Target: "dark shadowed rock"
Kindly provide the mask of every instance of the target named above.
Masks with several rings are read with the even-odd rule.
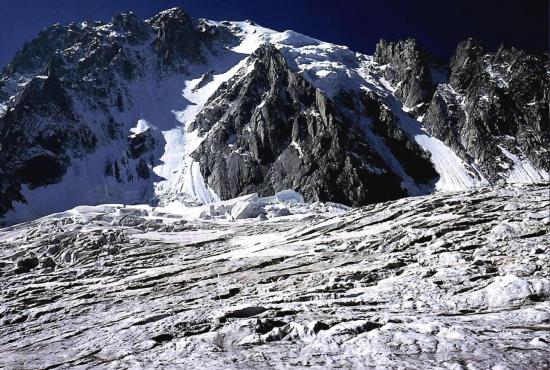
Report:
[[[254,70],[248,72],[244,69],[220,88],[210,99],[206,107],[196,118],[195,127],[208,135],[193,156],[201,165],[201,172],[211,188],[223,199],[227,199],[254,192],[266,195],[288,188],[299,190],[308,200],[334,201],[349,204],[363,204],[400,197],[406,194],[400,185],[400,180],[370,146],[364,137],[357,123],[345,117],[334,103],[299,75],[290,70],[282,54],[273,45],[264,45],[253,54]]]
[[[149,129],[139,133],[128,137],[128,153],[130,157],[134,159],[138,158],[144,154],[154,149],[156,145],[156,141],[152,133]]]
[[[52,257],[46,256],[47,257],[43,257],[40,261],[40,265],[42,269],[54,269],[56,266],[56,264]]]
[[[468,163],[477,163],[491,183],[498,181],[502,178],[501,172],[513,164],[504,150],[519,158],[527,158],[541,169],[550,170],[550,155],[547,150],[550,146],[549,93],[550,85],[548,71],[548,56],[533,56],[516,49],[502,47],[495,53],[486,52],[481,43],[470,39],[460,43],[451,62],[451,72],[449,85],[439,85],[424,119],[424,123],[429,132],[446,143]]]
[[[150,37],[151,31],[150,26],[144,21],[139,18],[134,12],[129,12],[118,15],[113,18],[111,22],[113,25],[114,29],[124,34],[126,39],[131,43],[134,44],[145,41]]]
[[[375,62],[385,66],[383,72],[384,77],[396,87],[396,95],[406,107],[415,108],[417,113],[424,112],[440,80],[445,78],[446,73],[445,68],[436,65],[434,61],[428,55],[413,39],[408,39],[395,42],[389,42],[385,40],[381,40],[377,45],[374,57]]]
[[[39,265],[39,260],[37,256],[33,254],[29,254],[19,258],[16,263],[16,267],[14,271],[17,274],[26,273],[30,271]]]
[[[169,10],[162,12],[150,19],[149,23],[156,33],[156,38],[153,42],[153,47],[159,57],[162,64],[184,71],[186,62],[196,62],[204,61],[203,46],[211,44],[217,35],[215,29],[192,19],[187,12],[180,8],[174,8]]]

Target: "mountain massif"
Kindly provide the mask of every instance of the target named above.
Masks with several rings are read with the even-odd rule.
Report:
[[[309,201],[328,201],[357,206],[410,196],[503,183],[548,181],[550,137],[549,122],[550,80],[548,55],[531,55],[516,49],[503,47],[492,53],[475,40],[461,42],[449,64],[433,59],[412,39],[395,42],[380,41],[372,57],[290,31],[277,32],[249,22],[217,22],[192,18],[184,11],[175,7],[144,21],[132,13],[117,15],[110,23],[92,22],[49,27],[21,49],[0,75],[0,216],[6,223],[25,221],[82,204],[131,203],[166,205],[175,202],[202,204],[252,193],[268,196],[285,189],[297,190]]]

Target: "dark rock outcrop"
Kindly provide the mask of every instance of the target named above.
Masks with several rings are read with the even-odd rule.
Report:
[[[125,39],[132,44],[138,44],[142,42],[147,41],[151,34],[151,30],[149,25],[144,21],[139,18],[135,13],[130,12],[118,15],[113,18],[111,22],[115,30],[124,35]]]
[[[193,26],[193,21],[189,15],[183,9],[175,8],[168,11],[160,13],[151,19],[150,24],[157,31],[157,36],[153,43],[153,47],[159,55],[161,61],[166,64],[174,64],[178,61],[188,59],[194,60],[202,58],[201,53],[201,42],[196,36],[198,33]]]
[[[450,84],[438,86],[423,122],[431,134],[443,141],[469,163],[476,162],[483,170],[490,182],[499,181],[503,167],[512,166],[511,160],[503,153],[503,149],[520,158],[527,158],[541,169],[550,170],[550,145],[549,96],[550,84],[548,72],[549,64],[547,56],[533,56],[516,49],[502,47],[495,53],[487,53],[481,44],[473,40],[467,40],[460,44],[451,62]]]
[[[400,99],[404,106],[414,109],[417,113],[421,113],[425,111],[438,83],[445,79],[446,75],[446,69],[437,63],[412,39],[407,39],[396,42],[389,42],[382,40],[377,44],[374,56],[374,61],[384,66],[383,74],[386,79],[396,87],[395,95]]]
[[[30,254],[26,255],[19,258],[16,262],[16,267],[14,271],[16,274],[20,274],[29,272],[33,269],[39,265],[39,261],[38,257],[34,254]]]
[[[429,154],[424,151],[409,135],[402,130],[397,119],[390,108],[385,106],[375,94],[371,92],[362,92],[360,95],[361,102],[366,114],[373,122],[373,132],[382,138],[393,155],[401,165],[408,176],[410,176],[416,183],[429,185],[435,181],[439,176],[432,163]]]
[[[133,135],[128,138],[128,153],[130,158],[135,159],[152,150],[157,146],[157,142],[150,130],[149,129],[137,134]]]
[[[180,8],[175,8],[162,12],[147,21],[156,33],[156,36],[152,44],[155,51],[158,54],[160,63],[168,67],[184,72],[187,64],[191,62],[205,62],[204,49],[211,47],[215,41],[221,39],[225,42],[229,42],[234,41],[235,37],[224,30],[211,25],[204,21],[191,18],[189,14]]]
[[[357,205],[405,196],[406,191],[402,189],[400,177],[392,171],[365,138],[357,122],[343,115],[335,104],[303,78],[290,70],[282,54],[273,45],[264,45],[254,53],[250,62],[254,64],[254,69],[247,72],[245,68],[216,93],[196,120],[196,128],[208,135],[194,155],[201,165],[201,172],[211,188],[223,199],[230,198],[253,192],[267,195],[288,188],[296,189],[309,200],[334,201]]]

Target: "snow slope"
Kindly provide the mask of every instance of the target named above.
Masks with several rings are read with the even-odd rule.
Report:
[[[531,162],[527,158],[520,159],[517,155],[513,154],[500,145],[499,148],[503,153],[512,163],[509,173],[507,181],[509,183],[527,183],[545,181],[550,181],[550,175],[546,171],[535,168]]]
[[[28,203],[14,203],[14,210],[7,213],[3,219],[10,224],[43,216],[52,212],[71,208],[81,204],[118,203],[148,203],[154,198],[165,204],[177,200],[184,200],[189,203],[207,203],[219,200],[215,193],[208,189],[203,180],[197,163],[188,155],[196,149],[202,139],[196,131],[188,133],[188,128],[209,97],[223,82],[228,80],[245,64],[248,57],[263,41],[261,37],[266,31],[256,32],[257,28],[245,22],[235,24],[236,33],[242,39],[240,44],[226,50],[218,50],[216,55],[208,54],[208,63],[192,65],[187,74],[173,76],[167,79],[159,79],[152,70],[155,60],[141,47],[138,52],[147,73],[127,85],[127,100],[132,108],[126,111],[111,110],[118,122],[135,122],[127,128],[129,136],[138,134],[148,129],[159,134],[165,144],[159,156],[159,163],[152,169],[155,174],[153,188],[150,181],[141,180],[134,174],[129,174],[129,179],[123,183],[118,182],[112,177],[105,176],[105,164],[118,158],[124,152],[126,143],[125,139],[112,142],[108,141],[98,125],[96,133],[102,144],[91,154],[83,158],[73,160],[65,175],[59,183],[33,189],[23,188],[23,195]],[[76,101],[81,113],[87,122],[97,122],[96,112],[87,103]],[[208,73],[211,77],[206,84],[197,85]]]

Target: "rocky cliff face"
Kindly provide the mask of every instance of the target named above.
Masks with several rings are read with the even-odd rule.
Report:
[[[382,40],[377,44],[374,59],[376,63],[387,66],[383,72],[384,78],[397,87],[395,93],[405,106],[415,110],[419,114],[425,112],[438,84],[445,81],[447,77],[447,70],[444,65],[439,64],[434,60],[412,39],[402,40],[404,41],[393,42],[389,42]]]
[[[14,208],[14,202],[26,202],[33,190],[62,182],[80,174],[92,179],[79,185],[87,196],[85,202],[115,201],[148,202],[153,196],[154,181],[160,180],[151,170],[159,162],[164,140],[163,136],[154,130],[133,134],[130,130],[138,121],[143,110],[143,99],[133,85],[149,81],[151,89],[176,74],[187,73],[189,66],[203,61],[206,54],[218,38],[231,42],[213,27],[194,20],[181,10],[175,9],[160,14],[145,22],[132,13],[116,16],[110,23],[88,22],[66,26],[56,25],[41,32],[36,39],[26,44],[5,69],[0,78],[3,95],[9,98],[4,101],[5,111],[0,117],[0,163],[2,174],[0,188],[9,189],[1,192],[0,215]],[[126,186],[134,193],[127,198],[123,193]],[[55,209],[48,209],[41,213],[48,213]],[[156,104],[149,99],[148,104]],[[77,171],[71,171],[77,165]]]
[[[26,44],[0,75],[0,216],[17,222],[86,203],[167,203],[174,200],[203,203],[255,192],[268,195],[288,187],[300,191],[308,199],[359,205],[440,190],[458,190],[489,183],[548,180],[548,59],[508,48],[490,54],[472,40],[462,43],[448,68],[432,59],[412,40],[379,43],[373,58],[290,31],[276,32],[248,22],[215,22],[193,19],[182,9],[171,9],[145,21],[131,13],[118,15],[110,23],[92,22],[50,27]]]
[[[434,97],[424,121],[427,128],[436,136],[440,138],[462,155],[465,160],[478,162],[491,182],[498,181],[503,169],[511,168],[516,158],[522,160],[527,158],[537,167],[548,171],[550,167],[549,153],[550,135],[549,107],[548,92],[550,88],[548,58],[528,55],[521,51],[514,49],[501,48],[495,53],[487,53],[479,43],[469,40],[460,44],[451,63],[451,73],[449,85],[441,87]],[[452,131],[446,130],[447,126],[454,126]]]
[[[290,188],[298,190],[309,200],[327,200],[358,205],[403,196],[407,193],[400,186],[401,180],[372,148],[355,122],[342,115],[336,105],[302,77],[290,70],[283,56],[273,45],[265,44],[253,53],[248,63],[253,69],[244,68],[214,95],[196,119],[197,128],[208,135],[199,148],[193,155],[201,165],[201,170],[210,187],[224,199],[254,192],[268,195],[281,190]]]
[[[549,67],[548,56],[529,55],[517,49],[501,47],[494,53],[487,52],[481,43],[470,39],[459,44],[450,64],[450,74],[448,83],[435,84],[426,57],[413,41],[393,43],[380,42],[374,58],[380,63],[389,65],[384,72],[386,78],[397,87],[395,94],[405,106],[415,108],[415,104],[420,104],[423,109],[412,109],[411,113],[421,118],[424,126],[429,133],[444,142],[466,162],[479,168],[489,183],[502,182],[508,176],[527,179],[537,177],[537,172],[549,170],[548,150],[550,137],[549,104]]]

